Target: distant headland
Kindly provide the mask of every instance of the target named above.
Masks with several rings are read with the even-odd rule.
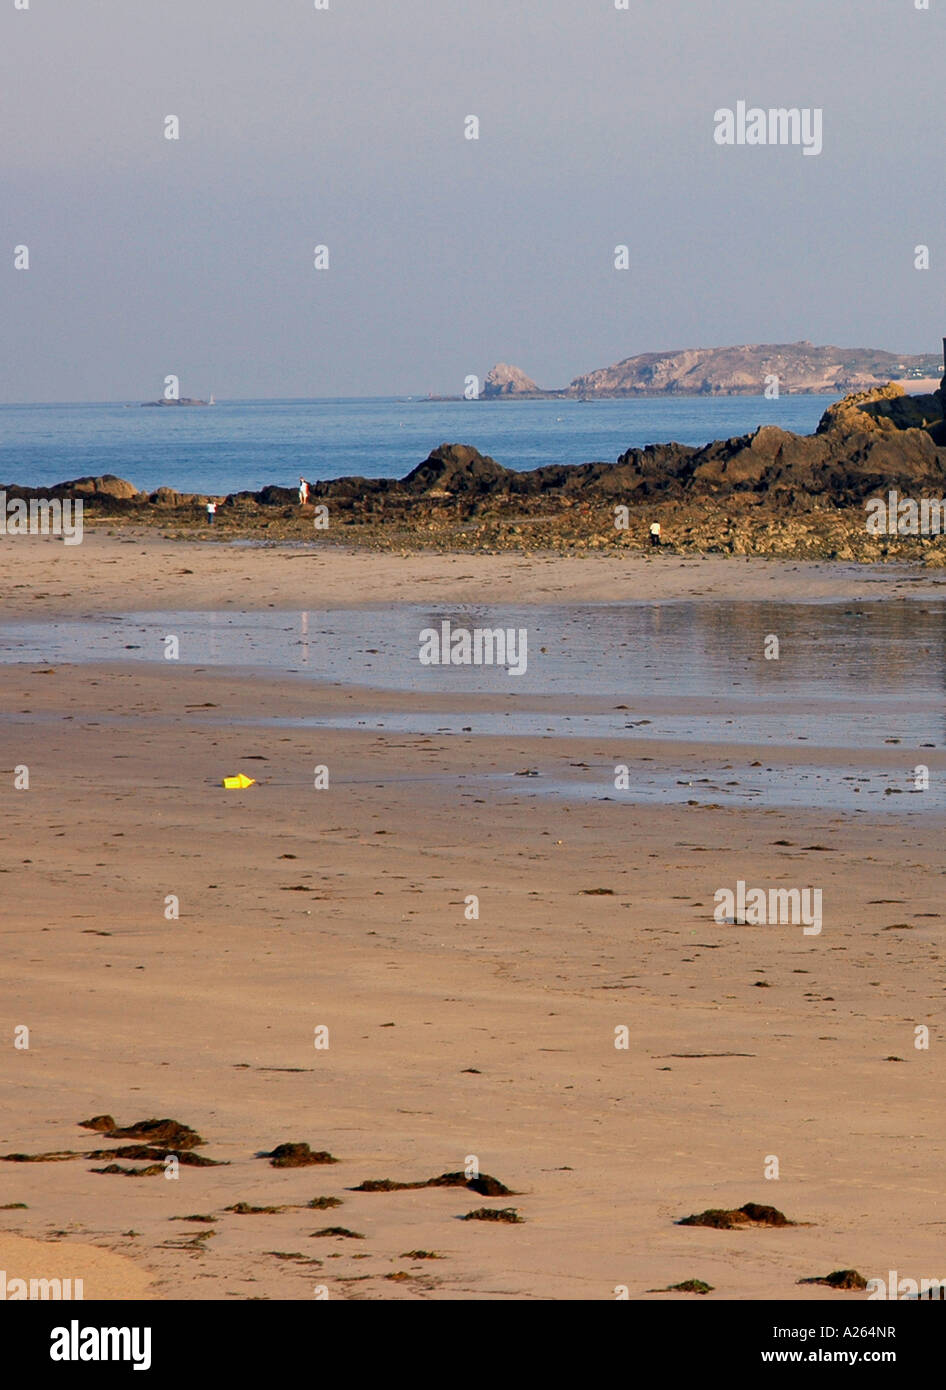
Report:
[[[638,355],[576,377],[566,388],[543,390],[518,367],[500,362],[486,376],[480,399],[564,399],[593,400],[664,395],[699,396],[730,395],[762,395],[768,386],[781,393],[840,394],[870,390],[892,381],[911,385],[938,380],[943,369],[938,356],[897,354],[878,349],[819,346],[803,341],[791,344],[746,345],[718,348],[694,348]]]

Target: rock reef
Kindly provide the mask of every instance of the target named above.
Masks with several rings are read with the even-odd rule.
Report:
[[[214,529],[207,527],[204,495],[180,494],[166,487],[146,495],[113,475],[78,479],[43,490],[6,486],[7,496],[82,498],[89,521],[121,519],[170,528],[171,536],[198,532],[221,539],[241,536],[387,549],[608,551],[649,546],[649,523],[661,522],[664,545],[678,550],[875,561],[886,558],[921,559],[932,565],[946,565],[946,538],[938,535],[872,535],[866,530],[866,502],[894,491],[909,498],[946,497],[945,387],[926,395],[908,396],[897,383],[847,396],[825,412],[814,435],[802,436],[766,424],[744,435],[695,447],[671,443],[629,449],[612,462],[548,465],[520,473],[466,444],[442,444],[401,479],[347,477],[311,484],[309,506],[300,508],[295,489],[273,486],[216,499],[220,504]],[[327,507],[329,528],[313,532],[314,505]]]

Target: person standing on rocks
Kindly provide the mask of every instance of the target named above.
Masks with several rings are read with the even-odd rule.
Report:
[[[207,512],[208,523],[213,524],[216,512],[216,502],[212,499],[207,502],[206,508]]]
[[[309,492],[309,485],[306,479],[300,476],[299,483],[299,502],[301,506],[305,506],[308,502]]]
[[[652,547],[660,547],[661,543],[661,526],[659,522],[655,521],[650,524],[650,538]]]

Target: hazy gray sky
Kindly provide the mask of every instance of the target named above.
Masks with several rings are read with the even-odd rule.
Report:
[[[0,205],[0,398],[7,401],[157,398],[168,373],[180,375],[184,393],[218,398],[462,392],[465,377],[506,359],[549,388],[635,352],[744,342],[809,340],[908,352],[937,351],[946,326],[942,93],[946,0],[797,0],[632,0],[620,11],[613,0],[332,0],[323,12],[310,0],[32,0],[0,1],[0,96],[3,196]],[[824,152],[807,158],[798,147],[721,147],[714,143],[714,111],[737,104],[823,108]],[[930,245],[931,270],[914,270],[914,246]],[[629,246],[631,270],[614,270],[614,247]],[[313,269],[314,245],[329,246],[330,269]],[[14,270],[13,248],[29,246],[30,270]],[[180,140],[165,140],[165,116],[180,117]],[[466,116],[480,118],[480,140],[464,139]]]

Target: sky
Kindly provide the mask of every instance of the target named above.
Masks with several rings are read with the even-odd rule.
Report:
[[[946,46],[946,0],[760,0],[562,0],[330,0],[319,10],[315,0],[0,0],[0,401],[152,400],[173,373],[185,395],[230,399],[457,393],[499,361],[516,364],[547,389],[639,352],[742,343],[801,341],[935,354],[946,331],[942,59]],[[810,157],[797,145],[718,145],[714,113],[739,103],[823,111],[823,151]],[[929,246],[930,269],[915,269],[916,246]],[[15,269],[16,246],[28,246],[29,269]],[[180,139],[165,139],[167,116],[179,118]],[[628,247],[628,269],[615,270],[615,247]],[[328,247],[328,268],[315,269],[315,246]],[[466,139],[468,116],[478,117],[479,139]]]

